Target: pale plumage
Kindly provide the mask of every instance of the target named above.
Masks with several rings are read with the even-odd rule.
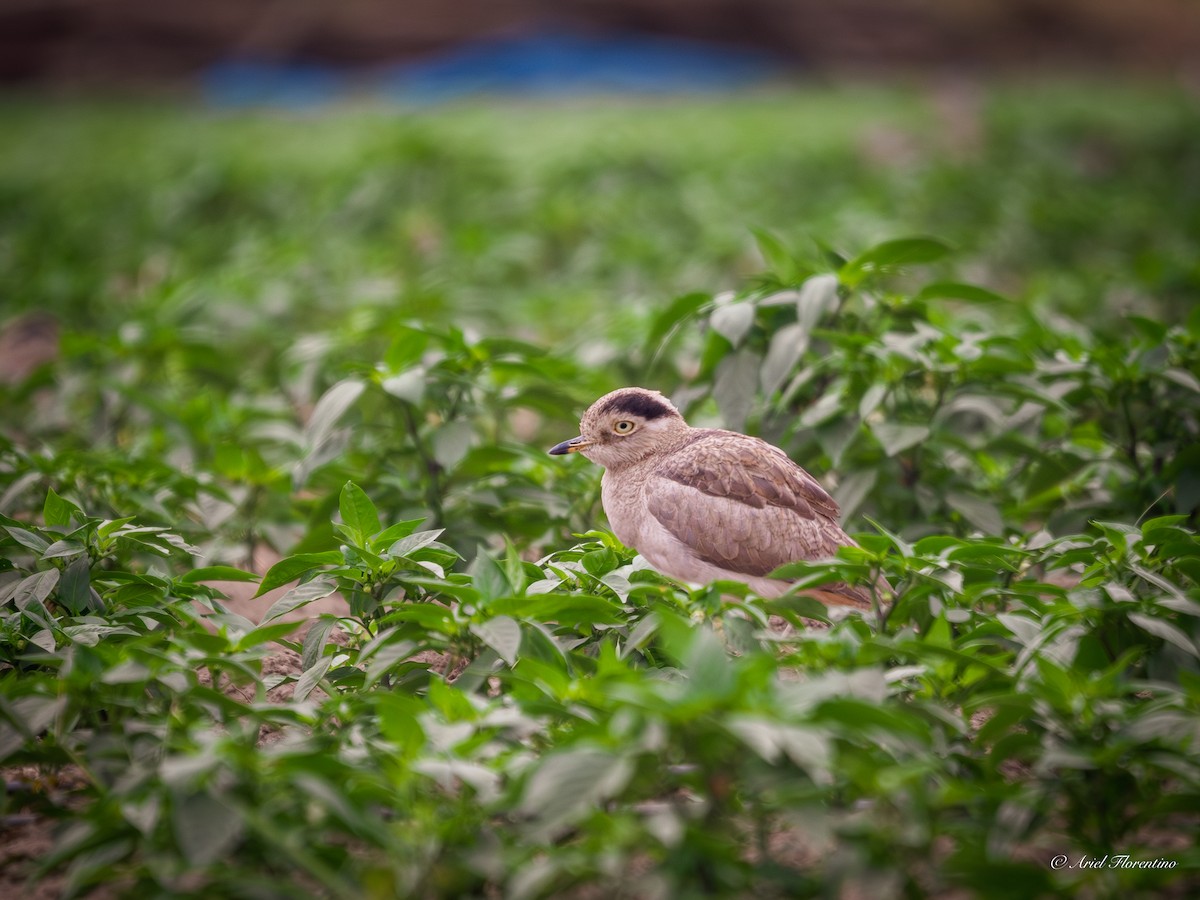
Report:
[[[615,535],[663,573],[695,584],[721,579],[743,581],[762,596],[778,596],[790,587],[786,581],[764,577],[788,562],[832,557],[839,546],[853,544],[838,523],[839,507],[817,481],[779,449],[757,438],[724,430],[691,428],[663,394],[639,388],[625,388],[599,398],[582,417],[580,436],[552,447],[551,454],[578,452],[605,468],[602,484],[602,503]],[[827,604],[869,608],[868,592],[841,583],[806,592]]]

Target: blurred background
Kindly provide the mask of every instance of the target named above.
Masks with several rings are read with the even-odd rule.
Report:
[[[849,0],[838,3],[810,0],[415,0],[214,0],[201,4],[172,4],[149,0],[3,0],[0,4],[0,78],[7,84],[71,90],[187,88],[206,83],[231,92],[238,73],[221,68],[233,63],[275,68],[291,78],[290,91],[332,90],[339,77],[350,74],[394,80],[412,76],[414,89],[430,91],[498,83],[513,87],[556,71],[577,80],[588,70],[599,83],[624,53],[624,76],[643,85],[691,80],[698,84],[743,80],[752,74],[866,72],[956,67],[973,71],[1078,69],[1195,76],[1200,50],[1200,5],[1182,0]],[[525,41],[525,54],[505,53],[504,43]],[[247,91],[265,74],[241,71]]]

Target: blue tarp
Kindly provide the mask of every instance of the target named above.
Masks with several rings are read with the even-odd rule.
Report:
[[[648,93],[725,90],[747,86],[784,74],[787,69],[771,54],[694,41],[636,35],[591,36],[566,33],[539,33],[518,37],[473,42],[429,58],[364,73],[313,65],[229,61],[210,67],[202,83],[208,100],[221,105],[304,105],[330,101],[350,91],[365,89],[405,103],[435,103],[483,93],[550,95],[569,93],[625,92]]]

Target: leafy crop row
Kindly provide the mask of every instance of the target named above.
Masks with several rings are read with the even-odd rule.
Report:
[[[859,168],[847,143],[781,150],[778,106],[722,113],[760,126],[734,154],[679,136],[678,146],[632,138],[601,155],[538,159],[518,141],[490,152],[454,135],[474,127],[469,113],[441,125],[442,142],[370,121],[349,165],[333,142],[264,168],[261,151],[217,142],[207,163],[170,172],[189,152],[167,124],[124,123],[164,153],[141,186],[98,143],[89,177],[52,178],[26,159],[31,184],[5,184],[1,286],[19,286],[55,318],[25,317],[24,335],[57,334],[54,350],[0,387],[0,763],[5,770],[3,885],[81,895],[278,897],[901,896],[1186,896],[1196,883],[1200,728],[1200,315],[1186,258],[1189,114],[1168,103],[1136,129],[1115,114],[999,104],[980,155],[892,175]],[[762,601],[735,583],[683,586],[655,573],[603,529],[595,466],[545,455],[597,393],[626,382],[668,389],[693,422],[746,429],[775,441],[832,488],[860,542],[834,560],[788,567],[800,585],[888,578],[897,598],[866,613],[830,611],[800,594]],[[804,242],[780,223],[791,175],[837,224],[851,188],[881,205],[909,196],[908,220],[955,209],[944,228],[961,250],[932,237]],[[1152,220],[1146,197],[1160,198],[1161,241],[1116,264],[1122,286],[1155,294],[1133,315],[1089,299],[1111,273],[1085,270],[1087,240],[1133,252],[1129,229]],[[750,264],[720,218],[738,197],[763,210]],[[1020,296],[960,274],[964,255],[988,273],[1019,262]],[[1108,180],[1094,172],[1142,153],[1162,163]],[[1081,866],[1120,853],[1156,867]],[[1043,191],[1070,182],[1078,196],[1059,209]],[[41,853],[16,850],[38,828],[49,834]],[[700,273],[683,291],[664,271]],[[749,272],[739,281],[720,275],[714,261]],[[238,122],[228,135],[282,126]],[[1096,222],[1093,207],[1130,215]]]

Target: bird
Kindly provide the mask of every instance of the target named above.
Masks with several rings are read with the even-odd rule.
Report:
[[[694,585],[729,579],[747,584],[759,597],[776,598],[792,588],[788,580],[768,577],[775,569],[792,562],[833,557],[840,546],[856,545],[839,524],[840,508],[819,482],[777,447],[757,437],[721,429],[691,427],[670,400],[659,391],[629,386],[599,397],[582,416],[579,435],[549,448],[550,455],[578,454],[603,467],[601,501],[614,535],[661,573]],[[840,582],[802,591],[829,606],[871,609],[871,592]]]

